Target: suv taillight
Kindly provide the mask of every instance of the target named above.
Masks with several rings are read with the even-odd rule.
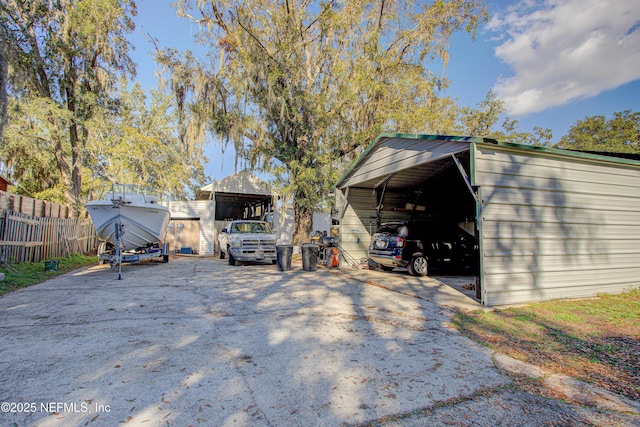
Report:
[[[404,246],[404,244],[405,240],[401,237],[397,237],[396,240],[396,248],[399,248]]]

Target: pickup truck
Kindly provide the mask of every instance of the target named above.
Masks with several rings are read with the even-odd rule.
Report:
[[[222,229],[218,239],[221,260],[228,256],[229,265],[235,265],[237,260],[239,262],[260,261],[271,261],[272,265],[276,263],[276,237],[267,222],[250,220],[237,220],[230,223],[227,227]]]

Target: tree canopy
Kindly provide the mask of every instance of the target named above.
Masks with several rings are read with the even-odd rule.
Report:
[[[232,142],[241,155],[279,177],[282,189],[294,197],[295,222],[294,243],[302,242],[308,237],[313,209],[335,181],[343,166],[357,156],[373,137],[385,129],[408,132],[448,129],[452,100],[439,96],[448,83],[440,73],[448,60],[448,40],[455,31],[466,31],[473,35],[478,24],[486,19],[486,10],[478,0],[460,0],[425,2],[414,1],[358,0],[335,1],[277,0],[178,0],[176,4],[180,15],[189,17],[200,24],[203,29],[200,39],[208,43],[214,62],[200,76],[202,83],[198,86],[207,90],[208,127],[224,140]],[[186,85],[174,84],[177,89],[184,90]]]
[[[69,203],[77,213],[82,194],[94,180],[145,181],[176,197],[186,197],[187,187],[204,184],[204,148],[208,131],[224,144],[231,144],[252,167],[264,170],[275,176],[284,195],[294,199],[296,244],[307,240],[313,211],[349,165],[380,132],[481,135],[526,144],[551,145],[551,130],[536,127],[532,132],[520,132],[517,121],[506,117],[497,129],[505,107],[492,91],[476,107],[461,107],[445,93],[449,82],[443,73],[448,61],[449,38],[457,31],[474,35],[478,25],[488,17],[480,0],[391,1],[385,0],[179,0],[174,3],[178,13],[202,25],[197,40],[209,47],[208,59],[194,57],[193,53],[158,49],[157,62],[166,69],[171,97],[160,91],[145,92],[128,81],[136,74],[125,35],[133,30],[136,8],[134,0],[90,0],[34,1],[0,0],[0,113],[6,111],[9,121],[0,120],[0,156],[27,194]],[[588,117],[576,123],[556,146],[594,151],[639,152],[640,114],[624,110],[608,120],[603,116]]]
[[[105,180],[111,182],[133,183],[142,182],[155,188],[174,199],[183,199],[187,197],[189,187],[201,183],[204,179],[203,159],[193,157],[183,146],[175,130],[177,121],[175,105],[171,97],[156,90],[152,90],[150,101],[140,85],[135,84],[128,90],[122,89],[118,96],[119,103],[116,110],[100,110],[88,125],[92,138],[87,150],[87,164],[91,169],[91,179]]]
[[[40,148],[47,150],[53,155],[60,174],[67,201],[76,216],[79,210],[84,152],[88,139],[88,131],[84,123],[92,117],[94,110],[105,101],[105,96],[117,73],[133,75],[136,68],[128,56],[129,44],[123,36],[134,28],[132,18],[137,11],[132,0],[67,0],[54,2],[43,0],[30,1],[2,0],[0,4],[0,35],[9,67],[8,84],[13,95],[31,104],[30,111],[30,123],[43,129],[38,136]]]
[[[0,77],[7,78],[2,93],[0,110],[9,105],[0,154],[3,161],[10,169],[12,179],[18,182],[21,193],[69,204],[76,216],[90,184],[100,179],[123,182],[145,182],[174,197],[185,197],[190,186],[201,185],[204,180],[204,158],[201,148],[193,150],[185,133],[176,130],[178,119],[176,103],[159,92],[151,92],[151,102],[139,86],[129,88],[129,79],[135,76],[135,65],[129,57],[130,45],[125,36],[135,28],[136,6],[134,0],[92,0],[34,1],[0,0],[0,39],[2,43]]]
[[[568,134],[562,137],[557,145],[560,148],[590,151],[595,151],[621,153],[631,153],[640,154],[640,112],[625,111],[617,112],[609,119],[602,115],[590,116],[576,122],[569,130]]]

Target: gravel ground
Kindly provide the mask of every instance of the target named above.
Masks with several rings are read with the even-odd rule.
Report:
[[[390,427],[445,426],[476,426],[480,427],[503,426],[554,426],[558,427],[583,426],[640,426],[640,420],[633,416],[574,405],[570,405],[562,402],[525,393],[507,387],[502,389],[486,392],[456,401],[404,415],[397,420],[388,420],[377,421],[371,424]]]
[[[603,407],[584,407],[522,393],[503,372],[524,368],[499,357],[463,336],[448,324],[455,307],[477,307],[475,300],[433,279],[416,279],[404,275],[352,270],[304,272],[297,266],[285,273],[270,265],[229,266],[225,261],[209,258],[173,257],[168,264],[150,263],[123,266],[123,281],[106,266],[97,266],[61,276],[0,298],[0,398],[0,425],[36,426],[191,425],[241,426],[378,425],[393,426],[444,425],[485,426],[506,425],[640,425],[635,402],[619,402]],[[603,400],[616,400],[616,396],[605,396]]]

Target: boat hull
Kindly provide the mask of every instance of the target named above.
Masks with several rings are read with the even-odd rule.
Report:
[[[148,203],[136,204],[115,204],[109,201],[90,201],[86,206],[96,229],[97,235],[100,240],[116,245],[116,225],[117,221],[123,226],[120,238],[121,247],[125,252],[164,242],[166,232],[170,218],[170,213],[167,207],[157,204]]]

